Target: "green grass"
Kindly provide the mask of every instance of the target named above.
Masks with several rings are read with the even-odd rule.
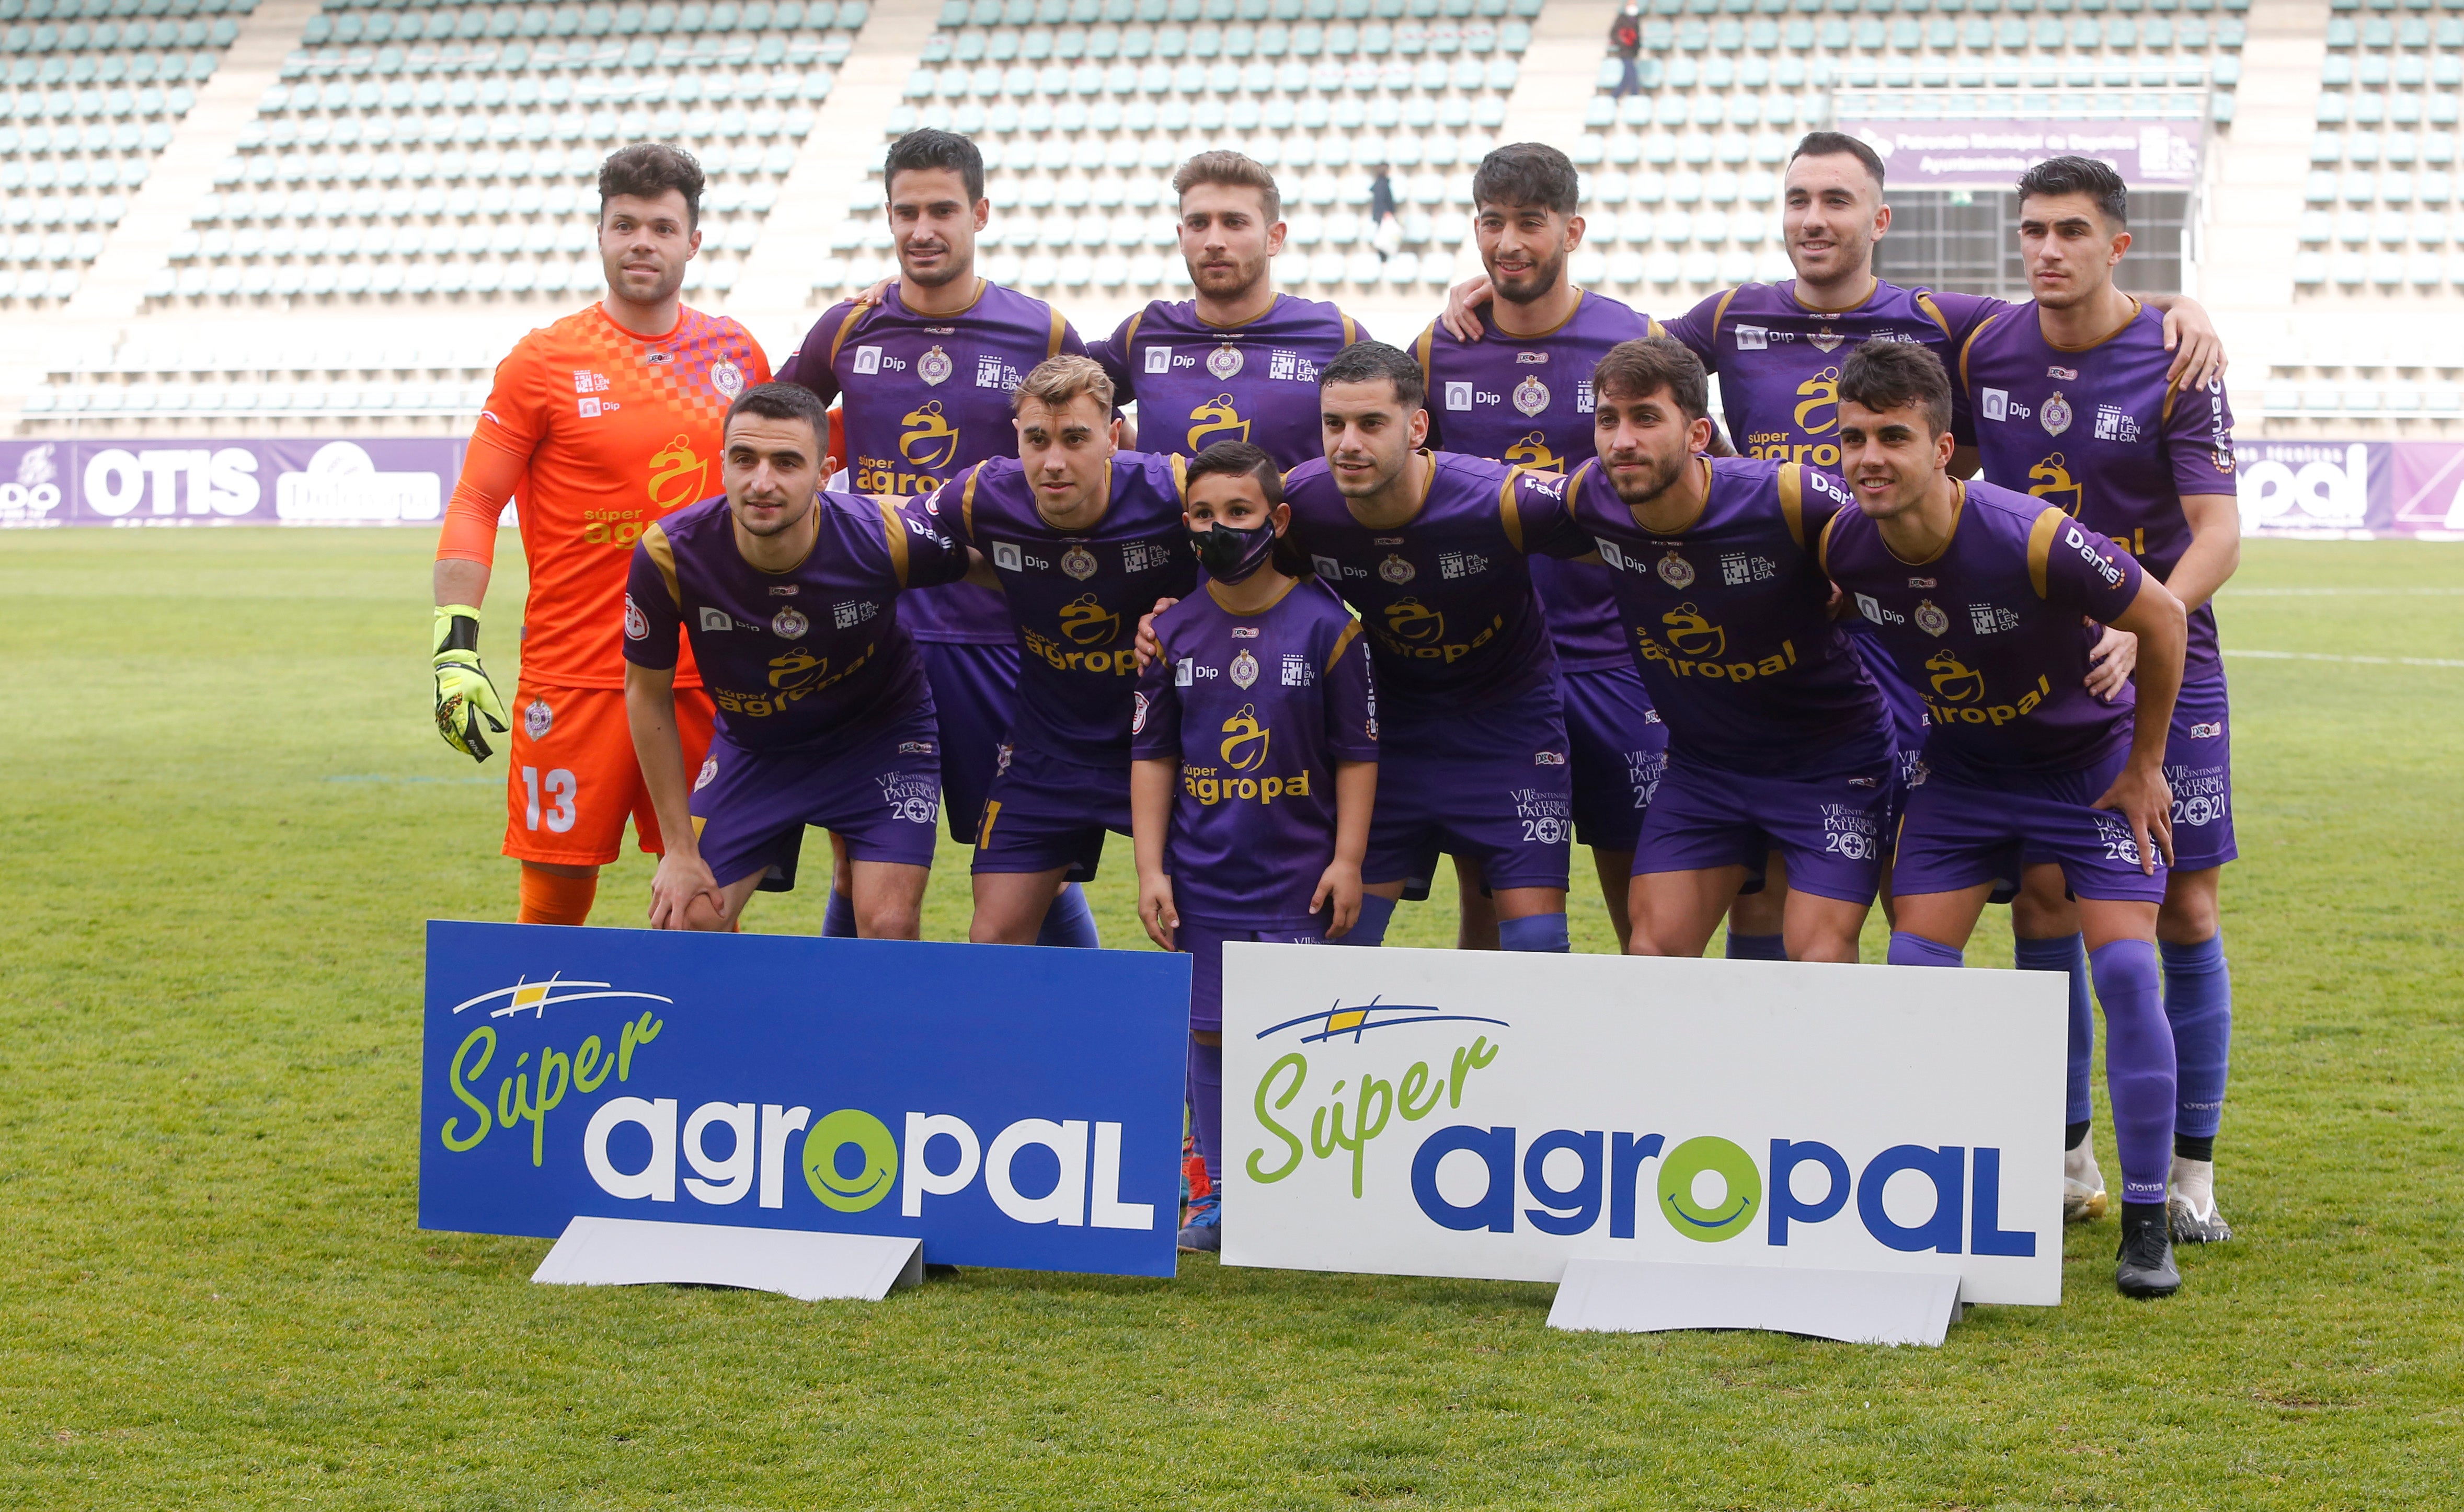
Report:
[[[2463,1045],[2457,899],[2464,896],[2464,669],[2248,659],[2233,662],[2242,859],[2225,887],[2240,1019],[2220,1190],[2240,1239],[2185,1257],[2186,1293],[2163,1305],[2125,1304],[2110,1289],[2111,1224],[2070,1234],[2062,1307],[1974,1310],[1939,1350],[1859,1348],[1752,1334],[1565,1336],[1545,1329],[1548,1287],[1229,1270],[1198,1259],[1170,1283],[982,1271],[869,1305],[707,1290],[533,1287],[544,1241],[423,1233],[413,1226],[422,919],[511,917],[499,762],[481,775],[439,745],[428,718],[425,533],[226,531],[0,537],[0,659],[13,716],[0,734],[0,850],[11,887],[0,937],[0,1499],[19,1506],[885,1507],[1051,1506],[2321,1507],[2464,1505]],[[2257,543],[2223,610],[2230,646],[2464,660],[2464,551],[2401,543]],[[1121,844],[1094,894],[1108,939],[1137,945]],[[927,933],[963,933],[964,858],[944,852]],[[648,870],[630,856],[602,888],[602,922],[637,921]],[[486,642],[508,691],[517,575],[508,567]],[[756,929],[815,931],[811,891],[755,905]],[[1398,944],[1451,939],[1444,897],[1397,920]],[[1574,921],[1582,949],[1606,943],[1595,898]],[[1975,964],[2008,961],[2004,935],[1979,939]],[[2444,593],[2265,594],[2324,587]]]

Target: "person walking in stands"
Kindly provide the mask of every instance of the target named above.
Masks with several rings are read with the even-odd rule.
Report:
[[[1621,77],[1613,93],[1613,99],[1622,99],[1626,95],[1639,93],[1641,88],[1638,62],[1640,35],[1641,13],[1639,0],[1628,0],[1612,17],[1609,34],[1611,53],[1621,61]]]

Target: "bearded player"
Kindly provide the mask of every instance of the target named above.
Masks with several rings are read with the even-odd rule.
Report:
[[[1154,453],[1191,456],[1217,441],[1246,441],[1264,448],[1286,471],[1321,454],[1317,438],[1317,374],[1338,352],[1368,334],[1334,305],[1276,292],[1270,263],[1283,248],[1286,230],[1278,186],[1268,169],[1240,153],[1221,150],[1197,154],[1172,179],[1178,205],[1177,235],[1196,296],[1188,301],[1153,301],[1089,351],[1111,374],[1119,403],[1137,405],[1140,447]]]
[[[1496,297],[1482,313],[1484,340],[1465,342],[1433,320],[1415,347],[1430,398],[1429,446],[1562,474],[1591,456],[1594,445],[1592,370],[1617,343],[1650,334],[1652,322],[1630,306],[1571,284],[1566,264],[1583,235],[1576,169],[1562,152],[1541,143],[1517,143],[1489,152],[1473,178],[1475,240]],[[1627,897],[1637,838],[1664,764],[1668,737],[1627,648],[1617,613],[1614,572],[1601,564],[1537,556],[1529,562],[1556,655],[1564,697],[1576,840],[1591,847],[1608,913],[1621,950],[1630,942]],[[1461,944],[1495,947],[1495,923],[1481,895],[1481,879],[1458,859],[1464,921]]]
[[[2044,501],[2123,545],[2189,609],[2188,650],[2165,759],[2176,849],[2155,928],[2180,1078],[2167,1196],[2174,1240],[2204,1243],[2232,1238],[2213,1197],[2213,1150],[2226,1086],[2232,1011],[2230,979],[2217,927],[2220,868],[2236,855],[2231,809],[2229,710],[2211,597],[2237,566],[2240,532],[2229,409],[2220,383],[2186,393],[2169,384],[2159,315],[2114,285],[2114,271],[2129,246],[2126,190],[2119,174],[2096,160],[2064,156],[2035,165],[2020,178],[2019,247],[2036,301],[1988,318],[1959,354],[1959,384],[1974,416],[1985,478]],[[2021,953],[2067,968],[2081,997],[2088,965],[2077,909],[2065,895],[2057,866],[2030,866],[2012,916]],[[2079,1014],[2072,1028],[2064,1209],[2073,1216],[2101,1216],[2104,1192],[2088,1139],[2093,1021]],[[2113,693],[2129,668],[2126,653],[2096,668],[2089,690]]]
[[[618,859],[628,814],[643,851],[661,852],[664,837],[626,727],[619,628],[627,559],[646,527],[718,491],[721,419],[732,400],[770,375],[763,353],[737,321],[686,309],[678,297],[686,265],[698,249],[697,212],[704,176],[691,156],[667,144],[636,144],[614,153],[601,168],[598,239],[608,288],[603,301],[526,336],[500,365],[447,512],[434,569],[436,723],[448,744],[482,762],[493,753],[489,737],[514,723],[478,660],[478,632],[501,514],[517,495],[530,587],[519,628],[518,723],[512,733],[504,853],[521,861],[518,922],[579,925],[590,914],[600,867]],[[676,667],[678,728],[686,756],[697,766],[712,731],[711,707],[689,657]]]
[[[2045,502],[1987,483],[1950,479],[1952,387],[1935,356],[1911,344],[1872,342],[1849,357],[1839,382],[1840,441],[1859,507],[1838,513],[1820,540],[1824,566],[1927,701],[1928,733],[1898,834],[1892,964],[1954,967],[1989,896],[2018,884],[2026,866],[2053,864],[2075,898],[2108,1033],[2108,1082],[2124,1184],[2116,1286],[2129,1297],[2170,1296],[2181,1284],[2167,1230],[2167,1186],[2175,1115],[2177,1061],[2159,989],[2156,934],[2172,852],[2166,755],[2188,634],[2182,603],[2121,547]],[[2106,702],[2085,687],[2101,625],[2137,636],[2137,686]]]
[[[1012,449],[1011,394],[1025,374],[1054,355],[1085,352],[1078,336],[1050,305],[980,278],[975,272],[975,239],[990,218],[981,155],[970,139],[926,128],[895,141],[885,159],[887,212],[901,274],[880,297],[844,301],[824,313],[780,375],[841,404],[852,492],[892,495],[925,495],[967,468]],[[938,717],[947,822],[953,838],[973,844],[1011,712],[1020,668],[1010,617],[998,590],[960,582],[917,594],[902,607],[925,663]],[[1040,943],[1092,946],[1099,942],[1082,892],[1071,884],[1053,901]],[[845,893],[834,886],[825,933],[853,932]]]

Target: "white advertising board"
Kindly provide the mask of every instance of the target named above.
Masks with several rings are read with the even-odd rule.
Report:
[[[1558,1282],[1571,1259],[1957,1276],[1963,1303],[2058,1304],[2066,987],[2055,973],[1243,944],[1225,947],[1223,1263],[1317,1270]]]

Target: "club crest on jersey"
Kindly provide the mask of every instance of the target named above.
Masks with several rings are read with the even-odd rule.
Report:
[[[696,791],[706,787],[715,778],[718,769],[718,763],[716,757],[708,757],[699,770],[694,785]]]
[[[647,639],[649,632],[648,620],[628,593],[626,597],[624,616],[624,630],[628,639],[638,640]]]
[[[1920,602],[1912,616],[1916,625],[1929,634],[1938,637],[1947,633],[1950,624],[1949,617],[1942,608],[1928,599]]]
[[[1527,375],[1515,387],[1512,393],[1513,405],[1526,416],[1536,416],[1548,408],[1551,396],[1547,385],[1535,375]]]
[[[937,385],[947,380],[954,370],[953,361],[940,345],[936,344],[929,349],[917,362],[917,375],[929,385]]]
[[[2073,410],[2061,392],[2056,391],[2039,408],[2040,422],[2049,435],[2058,436],[2068,430],[2073,419]]]
[[[730,360],[722,356],[715,361],[710,368],[709,379],[714,389],[722,397],[732,402],[740,395],[745,386],[744,373]]]
[[[1060,558],[1060,565],[1063,571],[1074,580],[1082,581],[1094,575],[1099,568],[1096,557],[1083,545],[1074,545]]]
[[[775,615],[771,623],[772,630],[782,638],[793,640],[802,638],[808,631],[809,624],[807,618],[792,605],[781,609]]]
[[[1147,720],[1149,709],[1149,700],[1143,692],[1133,694],[1133,710],[1131,733],[1134,734],[1142,733]]]
[[[1819,350],[1827,354],[1838,348],[1846,338],[1826,326],[1819,331],[1810,335],[1807,340]]]
[[[1244,354],[1237,345],[1227,342],[1218,347],[1207,356],[1205,363],[1208,372],[1220,381],[1227,381],[1238,375],[1244,366]]]
[[[1670,587],[1680,590],[1689,587],[1696,580],[1695,570],[1672,548],[1657,565],[1657,575]]]
[[[1260,665],[1252,653],[1244,647],[1235,655],[1229,666],[1228,675],[1237,686],[1245,690],[1255,683],[1260,673]]]
[[[1416,570],[1412,564],[1396,554],[1390,553],[1378,565],[1377,571],[1380,579],[1392,584],[1399,585],[1411,581],[1416,576]]]
[[[2048,365],[2047,374],[2049,378],[2059,381],[2074,382],[2079,380],[2079,375],[2078,369],[2057,365]]]
[[[547,735],[553,724],[553,712],[551,706],[542,699],[535,699],[524,710],[524,720],[526,732],[531,739],[538,740]]]

